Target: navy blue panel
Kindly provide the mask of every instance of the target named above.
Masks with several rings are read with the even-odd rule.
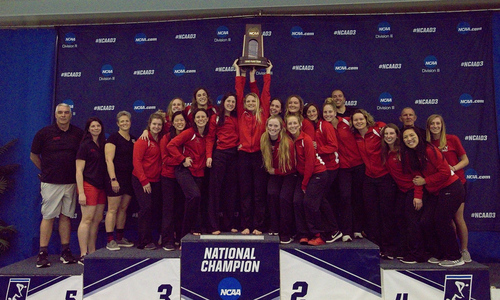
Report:
[[[0,196],[0,219],[15,226],[18,232],[14,237],[10,250],[6,253],[1,253],[0,266],[4,266],[24,259],[33,256],[38,250],[39,223],[41,219],[40,208],[41,198],[39,192],[38,170],[29,159],[29,153],[34,135],[41,128],[50,124],[53,114],[52,105],[54,86],[56,31],[48,29],[29,30],[0,30],[0,117],[2,128],[0,136],[0,145],[4,145],[15,138],[19,139],[16,145],[0,157],[0,166],[15,163],[22,165],[12,176],[16,183],[12,190]],[[59,244],[56,251],[60,251]]]
[[[333,17],[263,17],[243,19],[225,19],[126,25],[70,27],[59,28],[56,100],[74,104],[75,122],[82,126],[87,118],[94,115],[103,119],[107,134],[117,130],[114,115],[122,109],[133,113],[133,134],[140,134],[150,113],[160,108],[165,110],[171,98],[180,97],[189,103],[196,87],[206,87],[213,101],[219,96],[234,89],[234,73],[231,69],[232,62],[242,54],[242,42],[246,23],[261,24],[264,35],[264,53],[274,64],[271,88],[271,95],[283,99],[292,94],[300,94],[306,102],[322,103],[335,87],[343,90],[350,104],[367,109],[377,120],[399,124],[398,116],[403,107],[412,106],[418,115],[417,126],[424,127],[427,117],[434,113],[442,114],[446,122],[447,132],[459,136],[471,162],[465,169],[468,182],[468,195],[465,213],[467,223],[470,230],[500,230],[500,224],[496,216],[500,206],[497,196],[485,197],[485,195],[499,195],[498,139],[496,125],[496,112],[494,108],[492,13],[419,14]],[[262,81],[260,71],[256,80]]]

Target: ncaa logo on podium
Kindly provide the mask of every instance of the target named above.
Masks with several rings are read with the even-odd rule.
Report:
[[[472,279],[473,275],[446,275],[445,280],[445,291],[444,300],[453,300],[457,299],[466,300],[470,300],[471,298]]]
[[[218,291],[220,296],[222,300],[236,300],[240,298],[241,297],[242,289],[241,284],[236,278],[230,277],[228,277],[221,280],[218,286]]]
[[[6,300],[23,300],[27,299],[27,295],[29,287],[30,279],[28,278],[20,279],[12,278],[9,280],[9,284],[6,297]]]

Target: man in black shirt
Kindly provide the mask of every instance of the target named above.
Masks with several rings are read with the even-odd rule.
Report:
[[[404,129],[409,128],[413,128],[420,133],[425,137],[425,130],[414,125],[417,119],[417,116],[414,110],[410,107],[405,107],[401,112],[399,119],[403,124],[404,125],[400,128],[402,132],[403,130]]]
[[[43,128],[35,134],[31,148],[30,159],[40,171],[42,203],[41,211],[43,216],[40,227],[40,248],[36,267],[50,267],[47,248],[52,234],[54,219],[59,216],[59,231],[62,247],[61,261],[66,264],[76,262],[69,248],[71,226],[70,220],[74,215],[76,203],[76,166],[75,162],[77,153],[83,134],[82,130],[70,124],[71,116],[71,109],[69,105],[62,103],[56,106],[55,115],[56,123]]]
[[[346,101],[345,97],[342,91],[338,89],[337,89],[332,92],[332,99],[337,108],[337,116],[344,117],[351,117],[352,112],[357,109],[355,107],[347,106],[345,105]]]

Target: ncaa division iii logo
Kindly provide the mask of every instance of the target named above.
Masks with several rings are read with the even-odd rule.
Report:
[[[29,287],[30,279],[26,278],[16,279],[17,278],[12,278],[9,280],[9,284],[6,297],[6,300],[23,300],[27,299],[27,295]]]
[[[445,291],[444,300],[471,300],[472,275],[446,275],[445,280]]]

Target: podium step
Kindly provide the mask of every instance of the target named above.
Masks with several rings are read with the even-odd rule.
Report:
[[[479,263],[473,262],[460,266],[445,268],[435,264],[426,263],[408,264],[404,264],[396,260],[390,261],[381,261],[381,268],[384,300],[395,300],[424,299],[428,300],[459,299],[490,299],[490,284],[488,267]]]
[[[0,299],[31,299],[35,300],[58,299],[82,299],[83,295],[83,266],[76,264],[63,264],[59,259],[59,255],[50,255],[49,259],[51,266],[47,268],[36,268],[36,256],[13,264],[0,269]]]

